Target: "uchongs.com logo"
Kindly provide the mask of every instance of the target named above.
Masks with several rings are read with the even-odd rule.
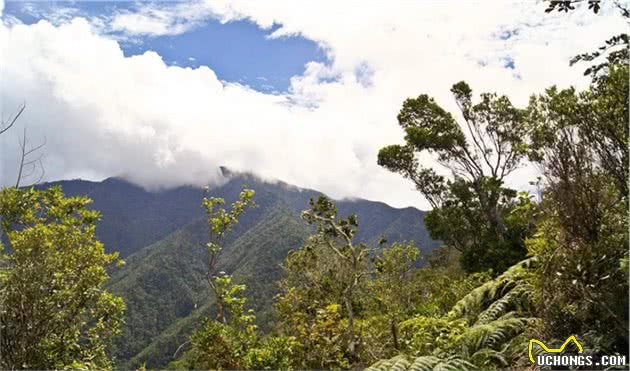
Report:
[[[537,366],[557,366],[570,367],[574,366],[599,367],[620,366],[627,365],[627,361],[626,356],[618,355],[605,355],[601,356],[583,355],[584,349],[582,345],[575,336],[571,336],[558,348],[549,348],[542,341],[535,339],[530,339],[528,347],[528,352],[530,361]],[[570,342],[573,342],[577,348],[579,354],[564,354],[565,349]],[[534,345],[540,346],[543,350],[542,354],[534,355]]]

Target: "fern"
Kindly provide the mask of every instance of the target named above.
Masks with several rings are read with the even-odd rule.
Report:
[[[508,358],[503,351],[488,348],[484,348],[476,352],[470,357],[471,361],[478,365],[485,368],[490,365],[497,363],[502,367],[505,367],[509,365]]]
[[[510,339],[524,331],[527,327],[530,318],[517,317],[514,312],[510,312],[498,319],[489,323],[475,325],[468,329],[466,332],[459,336],[458,342],[462,348],[466,350],[468,354],[473,354],[485,348],[496,349],[503,344],[507,343]]]
[[[413,362],[409,370],[417,371],[432,370],[442,361],[438,357],[430,356],[424,356],[422,357],[417,357]]]
[[[473,364],[465,360],[458,357],[450,357],[440,361],[432,370],[441,371],[441,370],[448,371],[458,371],[477,370],[477,367]],[[428,369],[426,370],[430,370],[432,369]]]
[[[530,311],[533,292],[531,267],[536,263],[535,258],[530,258],[511,267],[500,276],[481,285],[456,303],[446,316],[440,318],[424,317],[419,316],[400,323],[403,333],[411,333],[410,352],[420,356],[416,358],[407,358],[403,355],[380,361],[373,365],[369,370],[473,370],[477,368],[502,368],[523,360],[524,351],[527,347],[527,338],[524,334],[529,327],[536,326],[539,320],[531,315]]]
[[[524,285],[528,286],[532,275],[530,269],[537,259],[530,258],[512,266],[497,278],[487,282],[472,291],[458,302],[454,306],[448,314],[448,318],[454,319],[466,317],[472,324],[477,316],[492,304],[504,296],[517,287]]]
[[[424,356],[418,357],[410,361],[404,356],[400,355],[389,360],[383,360],[366,369],[366,371],[439,371],[459,371],[474,370],[478,369],[475,365],[463,359],[456,357],[451,357],[443,359],[433,356]]]
[[[378,371],[399,370],[406,370],[410,367],[410,363],[403,354],[389,359],[381,360],[366,369],[366,371]]]
[[[485,324],[497,319],[504,314],[508,312],[509,309],[520,311],[526,311],[529,307],[531,301],[531,297],[533,293],[533,287],[527,283],[519,283],[512,289],[502,297],[494,302],[478,316],[476,324]]]

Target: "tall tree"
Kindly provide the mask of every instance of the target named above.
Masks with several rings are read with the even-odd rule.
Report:
[[[208,254],[207,272],[206,273],[208,283],[214,294],[216,301],[217,309],[217,320],[227,324],[227,314],[225,313],[226,299],[226,292],[231,291],[231,284],[226,287],[226,282],[231,283],[231,280],[225,280],[226,274],[223,272],[217,272],[216,269],[219,256],[222,249],[221,243],[225,235],[238,223],[238,219],[248,207],[254,207],[255,205],[253,198],[255,191],[248,189],[243,189],[239,195],[239,199],[232,204],[229,211],[220,206],[225,203],[224,199],[215,197],[204,197],[202,205],[205,210],[208,220],[208,225],[209,241],[206,246]]]
[[[207,213],[209,241],[206,246],[208,259],[206,277],[214,297],[217,311],[215,320],[206,319],[203,325],[193,333],[189,341],[185,343],[175,352],[175,357],[184,345],[191,343],[191,349],[185,353],[180,361],[172,366],[193,369],[242,369],[248,367],[247,354],[256,343],[257,337],[254,314],[245,309],[247,299],[243,296],[246,287],[235,283],[230,275],[224,272],[217,272],[217,265],[222,249],[222,241],[225,236],[238,222],[239,217],[243,214],[248,207],[255,207],[253,197],[255,192],[249,189],[245,189],[240,192],[239,197],[231,206],[229,210],[221,206],[225,203],[224,199],[213,197],[203,197],[202,206]]]
[[[355,320],[354,299],[361,282],[367,277],[368,271],[366,267],[369,250],[365,244],[353,242],[358,224],[356,215],[351,215],[346,218],[337,218],[337,210],[335,204],[325,196],[321,196],[316,200],[310,199],[311,209],[304,211],[301,216],[307,223],[315,225],[319,236],[325,246],[329,249],[329,253],[334,254],[342,264],[341,271],[343,275],[341,280],[342,290],[342,295],[348,319],[347,331],[348,341],[348,351],[351,359],[356,358],[356,349],[358,341],[355,329]]]
[[[404,145],[392,145],[382,148],[378,155],[378,164],[411,180],[433,207],[426,219],[427,225],[433,237],[462,252],[466,269],[473,271],[491,268],[500,271],[523,258],[525,251],[522,241],[527,227],[507,225],[506,219],[517,199],[516,192],[504,186],[505,178],[518,168],[527,154],[526,138],[529,129],[525,117],[525,110],[514,107],[507,97],[488,93],[482,94],[480,102],[474,104],[471,88],[464,82],[459,82],[450,89],[461,112],[461,124],[448,112],[438,105],[433,98],[423,95],[405,100],[397,121],[406,133]],[[434,167],[424,167],[418,159],[418,154],[432,154],[438,165]],[[449,177],[437,173],[441,167],[451,173]]]
[[[562,90],[552,87],[543,94],[532,98],[530,105],[531,119],[534,130],[532,137],[532,158],[538,162],[544,175],[542,208],[544,217],[535,237],[528,242],[530,252],[540,257],[546,263],[541,267],[538,277],[540,312],[543,317],[547,336],[561,338],[574,333],[589,333],[591,341],[602,351],[628,353],[628,270],[628,122],[628,64],[611,64],[601,76],[595,76],[590,90],[579,93],[572,88]]]
[[[382,254],[374,258],[374,279],[370,281],[370,290],[377,315],[384,314],[388,323],[392,347],[396,350],[400,350],[398,323],[412,314],[416,307],[420,290],[417,286],[417,279],[419,271],[416,267],[420,251],[411,244],[403,244],[395,243],[390,247],[383,250]]]
[[[291,337],[300,344],[299,353],[293,360],[293,365],[299,369],[347,369],[352,365],[347,355],[348,340],[343,307],[344,276],[347,275],[344,264],[337,255],[332,253],[319,236],[315,235],[309,238],[300,249],[289,252],[283,263],[284,277],[278,282],[279,292],[274,304],[275,311],[278,318],[278,329],[280,333]]]

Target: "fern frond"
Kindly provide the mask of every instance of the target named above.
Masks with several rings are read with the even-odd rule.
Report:
[[[379,361],[374,364],[366,369],[366,371],[405,371],[410,365],[410,363],[404,355],[400,355],[389,359]]]
[[[536,262],[536,258],[530,258],[514,265],[498,277],[485,283],[472,291],[453,306],[447,315],[439,318],[418,316],[402,322],[400,328],[404,337],[409,339],[410,351],[424,355],[410,360],[402,356],[377,362],[368,370],[411,370],[415,371],[434,370],[452,371],[497,368],[503,368],[524,360],[524,366],[528,361],[523,359],[529,334],[525,331],[538,324],[540,319],[529,316],[534,289],[532,283],[533,273],[531,269]]]
[[[455,304],[447,316],[450,320],[465,317],[471,322],[487,307],[521,284],[528,283],[532,275],[530,269],[536,261],[536,258],[529,258],[514,265],[499,276],[475,289]]]
[[[471,363],[461,358],[455,356],[442,359],[434,356],[423,356],[413,359],[411,364],[404,356],[401,355],[388,360],[381,360],[365,370],[368,371],[468,371],[477,370],[477,367]]]
[[[496,349],[509,341],[515,336],[519,334],[525,330],[529,324],[530,318],[518,317],[514,312],[510,312],[496,320],[488,323],[475,325],[469,329],[457,339],[462,348],[466,350],[468,354],[472,354],[484,348],[489,348]]]
[[[440,358],[433,356],[424,356],[420,357],[416,357],[409,369],[409,371],[423,371],[434,370],[437,364],[441,362]]]
[[[435,371],[472,371],[479,369],[475,365],[461,358],[457,357],[451,357],[444,360],[437,364],[433,369]]]
[[[506,313],[510,310],[523,311],[528,309],[534,290],[533,286],[527,283],[523,282],[518,284],[508,292],[504,296],[490,304],[487,309],[480,313],[477,319],[477,324],[484,324],[495,320]]]
[[[502,367],[507,367],[509,364],[508,357],[504,354],[502,350],[497,350],[488,348],[484,348],[474,353],[471,357],[472,362],[479,365],[488,366],[494,364],[498,364]]]

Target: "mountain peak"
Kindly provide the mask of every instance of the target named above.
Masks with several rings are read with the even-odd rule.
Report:
[[[219,169],[222,176],[228,178],[233,177],[231,176],[235,173],[225,166],[220,166]]]

